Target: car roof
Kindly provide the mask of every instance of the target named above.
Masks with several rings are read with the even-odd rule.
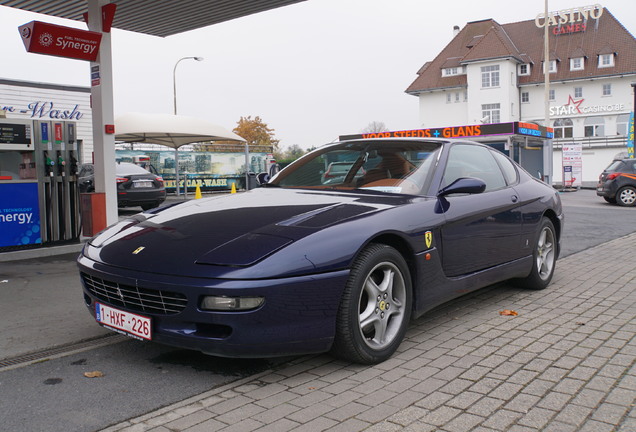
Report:
[[[149,174],[149,172],[143,168],[135,164],[126,162],[118,162],[116,165],[116,174]]]

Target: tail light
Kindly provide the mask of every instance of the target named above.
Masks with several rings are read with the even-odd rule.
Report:
[[[159,182],[161,183],[165,182],[164,181],[162,177],[158,176],[157,175],[155,179]]]
[[[621,173],[612,173],[607,176],[606,180],[612,180],[621,175]]]
[[[116,180],[117,184],[119,184],[124,183],[128,181],[128,178],[121,177],[117,177]]]

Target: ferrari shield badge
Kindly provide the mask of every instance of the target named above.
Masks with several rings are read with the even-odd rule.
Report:
[[[426,233],[425,231],[425,239],[426,247],[429,248],[431,247],[433,239],[432,233],[431,231],[427,231]]]

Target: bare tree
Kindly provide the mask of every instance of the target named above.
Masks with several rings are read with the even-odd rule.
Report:
[[[372,121],[360,132],[365,133],[373,133],[384,132],[389,131],[384,122],[378,121]]]

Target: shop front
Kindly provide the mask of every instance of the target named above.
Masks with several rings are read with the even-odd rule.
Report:
[[[385,138],[437,138],[458,139],[463,138],[486,144],[501,151],[519,164],[531,174],[542,179],[546,174],[551,175],[549,168],[544,166],[543,152],[545,144],[555,136],[552,128],[547,128],[533,123],[515,122],[503,123],[470,125],[396,131],[391,131],[349,135],[340,135],[339,140],[356,139]]]

